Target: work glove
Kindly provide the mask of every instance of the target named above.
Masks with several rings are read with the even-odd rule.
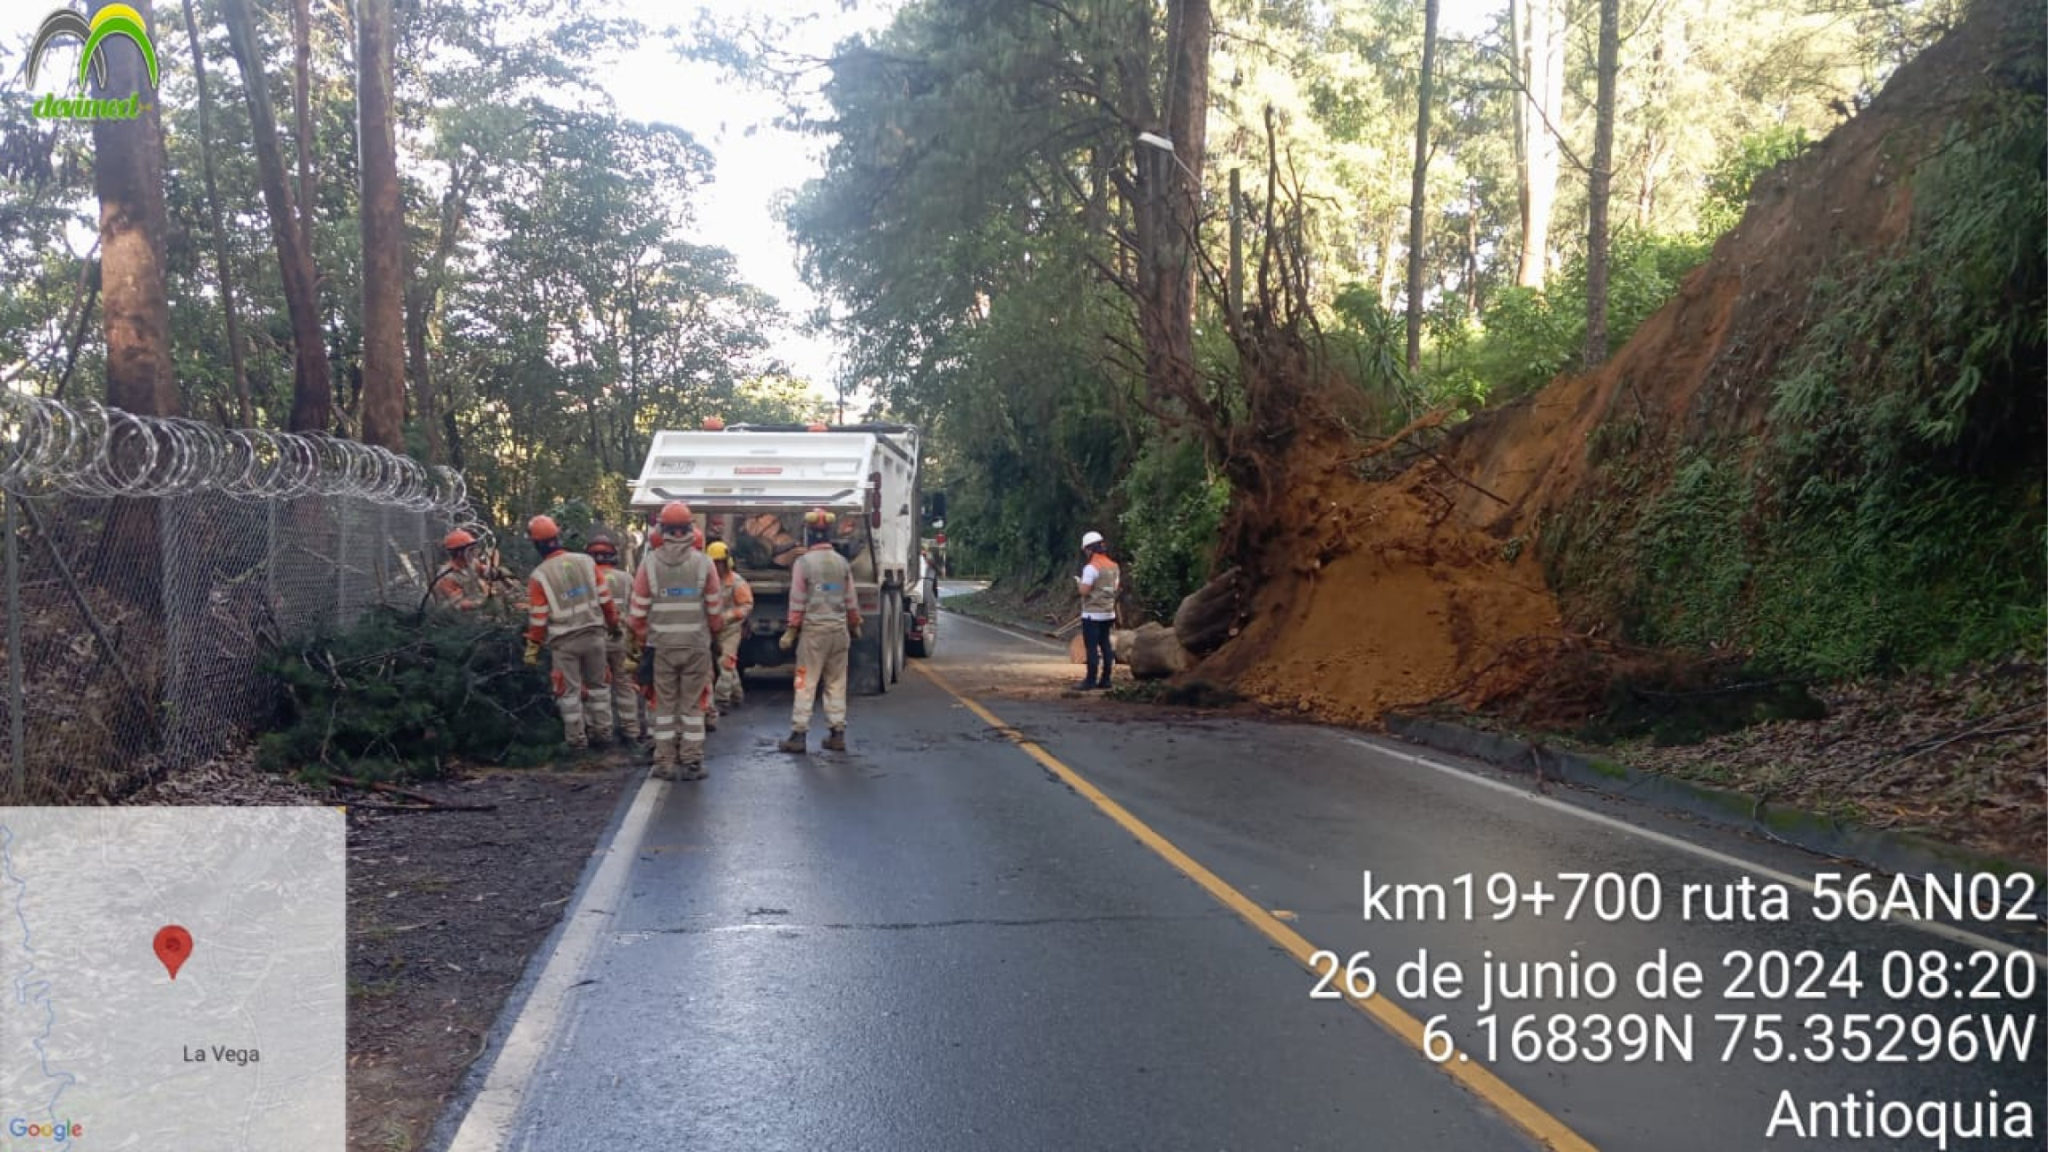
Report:
[[[637,659],[636,682],[644,688],[651,689],[654,683],[654,654],[652,649],[643,646]]]
[[[623,631],[620,625],[614,623],[607,626],[607,634],[610,639],[616,640],[622,638]]]
[[[785,629],[778,640],[778,648],[785,653],[792,651],[797,639],[797,628]]]
[[[849,621],[849,634],[852,639],[857,639],[861,638],[863,631],[861,619],[856,618]]]
[[[525,646],[523,663],[530,666],[537,666],[541,650],[540,643],[529,640]]]

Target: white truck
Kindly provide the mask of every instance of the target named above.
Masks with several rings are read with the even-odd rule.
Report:
[[[733,425],[696,431],[656,431],[629,504],[650,517],[669,501],[682,500],[692,508],[709,541],[724,540],[736,567],[752,586],[756,603],[740,653],[741,669],[788,666],[793,658],[777,646],[785,624],[791,562],[803,551],[803,513],[819,506],[837,515],[833,544],[851,563],[864,629],[849,655],[849,689],[856,694],[881,695],[900,677],[906,656],[931,656],[937,645],[937,575],[920,561],[919,432],[910,425],[876,423],[848,425]]]

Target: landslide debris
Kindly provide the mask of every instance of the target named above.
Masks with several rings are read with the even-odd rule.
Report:
[[[1353,723],[1424,705],[1508,706],[1536,724],[1579,725],[1610,702],[1618,685],[1665,683],[1687,660],[1825,685],[1922,665],[2005,658],[2000,643],[2039,653],[2048,371],[2043,371],[2042,0],[1985,0],[1957,30],[1900,69],[1869,107],[1757,181],[1744,217],[1678,291],[1599,371],[1560,377],[1538,392],[1435,436],[1419,461],[1388,478],[1366,479],[1393,454],[1355,445],[1295,461],[1246,624],[1202,669],[1267,704]],[[1843,794],[1818,749],[1802,761],[1779,736],[1773,745],[1781,791]],[[2004,803],[2043,804],[2038,767],[2031,773],[1984,768]],[[1903,773],[1882,782],[1884,806],[1902,819],[1937,808]]]

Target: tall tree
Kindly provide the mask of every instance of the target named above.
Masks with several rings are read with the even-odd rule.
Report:
[[[1619,0],[1599,0],[1599,33],[1596,68],[1595,144],[1590,174],[1586,271],[1587,321],[1582,361],[1589,370],[1604,362],[1607,355],[1608,258],[1610,245],[1609,216],[1619,44]]]
[[[123,100],[140,93],[141,113],[132,119],[94,119],[94,182],[100,205],[101,294],[107,355],[107,403],[138,414],[174,415],[180,406],[172,369],[164,249],[167,226],[163,172],[163,142],[157,98],[142,53],[116,39],[101,49],[98,58],[106,63],[100,97]],[[133,3],[148,29],[154,23],[151,3]],[[94,0],[95,16],[112,0]]]
[[[310,251],[304,243],[291,186],[287,179],[260,46],[248,0],[221,0],[234,54],[241,71],[262,190],[279,259],[287,312],[293,337],[295,365],[293,402],[288,427],[294,432],[327,431],[332,419],[332,390],[317,300],[316,279]]]
[[[1424,301],[1423,280],[1426,216],[1426,186],[1430,152],[1430,130],[1439,0],[1425,0],[1425,19],[1409,217],[1406,319],[1406,364],[1411,373],[1419,368]]]
[[[310,84],[311,62],[311,23],[310,0],[292,0],[291,24],[294,48],[293,85],[295,127],[294,138],[296,151],[298,220],[302,244],[311,260],[314,252],[314,218],[317,205],[312,157],[314,142]]]
[[[1514,104],[1521,244],[1516,273],[1516,285],[1540,289],[1544,285],[1548,265],[1550,220],[1555,201],[1559,169],[1558,133],[1563,126],[1564,38],[1559,23],[1558,0],[1511,0],[1510,22],[1519,95]]]
[[[404,255],[406,242],[398,176],[392,101],[392,0],[357,0],[358,82],[357,95],[363,285],[362,323],[363,333],[362,439],[401,453],[404,449],[405,396]]]
[[[228,240],[219,193],[218,167],[212,135],[212,106],[204,53],[192,0],[182,0],[182,10],[193,60],[198,102],[199,141],[207,206],[213,237],[216,277],[223,304],[225,328],[240,425],[252,427],[255,422],[239,320],[235,286],[231,271]]]
[[[1141,273],[1138,302],[1148,384],[1155,397],[1170,397],[1200,409],[1194,354],[1193,330],[1200,198],[1209,106],[1208,79],[1213,18],[1210,0],[1173,0],[1168,4],[1167,71],[1162,122],[1172,146],[1172,155],[1158,156],[1138,166],[1141,193],[1138,199]],[[1139,82],[1131,86],[1141,94],[1149,88]],[[1135,56],[1125,54],[1126,68]]]

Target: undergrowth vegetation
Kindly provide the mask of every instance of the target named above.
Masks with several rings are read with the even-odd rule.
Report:
[[[524,767],[548,763],[561,749],[562,729],[544,671],[523,665],[523,640],[515,624],[491,616],[430,610],[425,615],[376,607],[347,630],[310,636],[274,652],[262,670],[283,686],[280,714],[258,744],[258,765],[269,771],[295,771],[312,780],[338,773],[376,781],[428,779],[445,775],[455,758]]]
[[[1569,561],[1552,575],[1565,588],[1619,578],[1625,627],[1636,641],[1685,649],[1738,648],[1772,669],[1827,679],[1910,669],[1942,670],[2040,648],[2048,618],[2044,605],[2044,410],[2048,410],[2043,270],[2048,267],[2048,197],[2039,58],[2030,77],[2017,78],[1987,114],[1959,117],[1915,177],[1913,226],[1890,251],[1855,254],[1814,287],[1806,328],[1771,382],[1769,420],[1761,437],[1694,441],[1672,462],[1671,479],[1629,529],[1606,546],[1599,543],[1620,520],[1597,500],[1566,525]],[[1607,469],[1615,491],[1628,491],[1639,462],[1617,452]],[[1602,428],[1594,457],[1628,435],[1625,416]]]

